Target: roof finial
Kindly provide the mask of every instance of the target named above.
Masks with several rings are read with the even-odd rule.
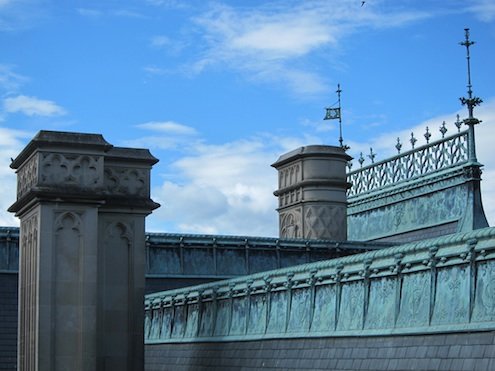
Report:
[[[466,47],[467,71],[467,89],[468,96],[467,98],[463,97],[460,98],[462,105],[466,105],[468,109],[468,118],[462,121],[469,127],[469,160],[477,162],[476,156],[474,136],[474,126],[482,121],[475,118],[473,114],[474,107],[482,103],[482,99],[477,97],[473,96],[470,67],[470,47],[476,42],[469,40],[469,28],[465,28],[465,40],[459,43],[461,45]]]

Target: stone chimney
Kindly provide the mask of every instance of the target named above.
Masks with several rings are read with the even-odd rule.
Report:
[[[17,200],[10,208],[20,219],[19,311],[18,370],[56,371],[61,370],[110,370],[139,371],[144,369],[144,345],[143,341],[145,264],[145,217],[159,206],[150,199],[150,169],[158,160],[146,150],[114,147],[98,134],[40,131],[12,163],[11,167],[16,170],[18,179]]]
[[[279,216],[279,237],[286,238],[327,239],[345,241],[347,237],[347,201],[346,192],[350,186],[346,178],[346,164],[351,158],[341,147],[322,145],[311,145],[296,149],[281,156],[272,166],[278,170],[278,189],[273,194],[279,198],[278,212]]]

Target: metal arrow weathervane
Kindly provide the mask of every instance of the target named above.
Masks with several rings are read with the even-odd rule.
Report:
[[[339,141],[340,145],[344,150],[345,151],[351,148],[343,143],[342,131],[341,106],[341,94],[342,90],[340,88],[340,84],[338,84],[336,92],[338,96],[338,107],[327,107],[326,110],[326,114],[324,118],[324,120],[329,120],[338,119],[339,121]]]

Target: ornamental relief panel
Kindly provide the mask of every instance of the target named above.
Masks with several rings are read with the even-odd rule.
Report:
[[[95,188],[102,184],[101,176],[103,165],[103,159],[101,156],[79,155],[71,155],[59,153],[41,153],[40,174],[40,185],[72,185],[87,188]]]
[[[297,182],[301,181],[301,169],[300,164],[294,164],[284,169],[279,172],[279,188],[284,188],[292,185],[297,183]]]
[[[402,284],[400,309],[397,322],[397,327],[416,327],[428,325],[429,320],[431,284],[431,274],[427,271],[412,273],[404,276]]]
[[[363,317],[364,293],[364,283],[361,281],[346,284],[342,287],[339,317],[337,325],[337,330],[352,330],[361,329],[362,325]]]
[[[131,169],[125,168],[109,167],[104,170],[104,186],[107,191],[114,195],[130,195],[144,197],[149,197],[148,174],[148,170],[132,168]]]
[[[301,238],[302,236],[301,209],[294,209],[284,213],[280,215],[281,222],[280,225],[280,238]]]
[[[315,238],[319,239],[326,238],[335,238],[340,235],[341,231],[346,229],[345,220],[346,222],[346,210],[345,206],[333,206],[329,205],[319,206],[314,205],[312,206],[306,206],[305,211],[304,220],[305,238]]]
[[[477,322],[488,321],[493,321],[495,318],[495,264],[494,260],[489,262],[484,262],[479,264],[477,272],[476,283],[476,287],[475,304],[473,312],[473,321]]]
[[[19,170],[17,174],[17,197],[20,198],[25,194],[33,187],[38,183],[38,168],[39,158],[36,154],[23,165]]]
[[[298,203],[298,202],[302,201],[302,190],[300,187],[289,192],[287,192],[279,196],[279,207],[289,206],[289,205]]]
[[[448,268],[439,269],[437,277],[437,284],[434,310],[432,320],[432,324],[467,323],[469,316],[470,279],[469,281],[470,271],[469,266],[457,266],[447,269]]]
[[[106,246],[119,246],[123,248],[127,248],[132,247],[133,241],[133,234],[134,236],[133,226],[129,224],[124,222],[119,221],[117,222],[108,222],[105,228],[105,236],[104,240]]]
[[[371,280],[368,310],[366,318],[365,328],[373,329],[378,328],[388,328],[394,325],[395,315],[396,293],[396,287],[397,283],[395,278],[390,278],[387,277],[383,278]]]
[[[401,233],[420,228],[450,222],[461,219],[466,211],[466,203],[468,199],[468,190],[466,186],[458,186],[439,192],[435,192],[419,197],[405,200],[378,208],[359,213],[350,214],[348,218],[348,223],[350,234],[348,238],[358,240],[385,236],[393,234]]]

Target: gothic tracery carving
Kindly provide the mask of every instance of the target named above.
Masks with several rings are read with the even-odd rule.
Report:
[[[38,156],[34,155],[31,159],[30,158],[23,167],[19,169],[18,173],[17,182],[17,197],[19,198],[28,192],[31,188],[37,184],[38,178]]]
[[[101,179],[100,175],[103,162],[102,157],[86,155],[71,155],[59,153],[42,153],[40,168],[41,170],[40,183],[44,185],[53,185],[57,184],[74,185],[93,188],[101,183]]]
[[[148,196],[148,184],[147,173],[144,169],[128,168],[119,168],[113,167],[111,168],[106,168],[104,174],[104,183],[105,187],[110,193],[118,195],[131,195],[144,197]]]

